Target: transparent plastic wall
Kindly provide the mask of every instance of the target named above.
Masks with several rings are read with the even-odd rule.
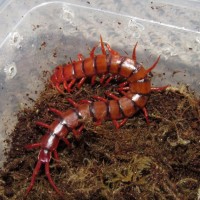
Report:
[[[138,0],[110,1],[72,1],[43,1],[18,1],[14,0],[12,1],[0,1],[0,22],[1,26],[0,35],[0,116],[1,123],[0,128],[1,138],[0,136],[1,150],[0,156],[1,164],[4,159],[4,154],[3,150],[5,146],[4,139],[9,138],[9,134],[13,129],[17,121],[16,113],[24,107],[31,106],[43,88],[43,70],[51,71],[57,64],[68,62],[70,58],[75,59],[78,52],[88,57],[89,48],[94,46],[99,41],[100,33],[104,40],[123,55],[131,56],[132,50],[135,43],[138,42],[138,47],[137,51],[138,61],[144,63],[145,67],[149,67],[155,60],[161,54],[161,60],[158,66],[154,71],[153,84],[161,86],[168,84],[175,86],[182,84],[186,84],[198,94],[200,93],[200,11],[200,1],[142,1]]]

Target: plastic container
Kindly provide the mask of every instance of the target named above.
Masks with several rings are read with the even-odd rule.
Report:
[[[150,66],[158,55],[161,55],[161,60],[158,67],[154,71],[154,77],[152,81],[155,85],[162,85],[171,84],[175,86],[179,84],[186,84],[198,94],[200,94],[200,14],[199,10],[200,6],[200,1],[195,0],[191,1],[170,0],[166,1],[142,1],[138,0],[112,1],[79,1],[77,0],[72,3],[68,0],[54,1],[37,0],[29,1],[24,0],[20,1],[13,0],[11,1],[0,1],[0,22],[1,26],[0,37],[0,111],[1,127],[0,125],[1,140],[0,138],[1,148],[0,155],[1,165],[5,158],[3,150],[5,146],[4,139],[9,138],[9,134],[13,129],[17,121],[16,114],[20,109],[33,104],[33,99],[36,99],[43,86],[42,77],[42,73],[45,69],[51,71],[56,65],[69,61],[69,58],[75,59],[77,54],[81,53],[87,56],[89,52],[88,47],[93,47],[99,40],[100,33],[104,40],[123,55],[127,53],[130,55],[135,43],[138,42],[138,61],[143,62],[146,67]]]

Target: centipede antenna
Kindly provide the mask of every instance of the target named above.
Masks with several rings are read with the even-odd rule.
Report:
[[[160,59],[160,56],[159,56],[152,66],[148,69],[146,70],[145,75],[146,75],[152,71],[156,66],[158,63]]]
[[[25,199],[29,193],[32,189],[34,185],[36,177],[40,169],[42,162],[39,160],[37,163],[37,164],[33,172],[32,179],[31,177],[31,182],[25,194]]]
[[[101,46],[102,54],[106,55],[106,51],[105,50],[104,45],[101,34],[100,36],[100,42]]]
[[[62,197],[63,197],[63,196],[56,186],[53,180],[50,175],[49,166],[49,162],[46,162],[45,165],[45,172],[48,179],[50,183],[56,192]]]
[[[132,58],[135,64],[136,64],[136,48],[138,43],[137,41],[133,49]]]

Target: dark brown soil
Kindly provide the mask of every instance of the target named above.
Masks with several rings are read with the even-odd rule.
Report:
[[[138,113],[121,128],[117,131],[111,122],[106,122],[101,126],[94,126],[92,122],[88,122],[80,140],[76,141],[73,137],[68,137],[73,145],[72,149],[67,148],[64,143],[60,142],[59,149],[60,163],[59,165],[52,159],[50,166],[51,175],[57,186],[64,193],[65,199],[72,200],[132,200],[136,199],[153,200],[169,200],[182,199],[195,200],[199,194],[200,170],[200,101],[197,100],[184,89],[179,90],[172,88],[160,93],[152,93],[147,106],[151,123],[147,125],[142,112]],[[27,144],[38,142],[43,134],[45,134],[45,129],[35,125],[35,121],[42,121],[50,124],[57,117],[49,112],[47,108],[52,107],[62,110],[66,110],[70,107],[65,98],[70,97],[77,101],[81,99],[87,99],[95,94],[103,96],[103,91],[102,86],[97,85],[92,89],[89,84],[85,84],[81,89],[69,94],[64,95],[59,93],[53,89],[47,87],[38,100],[33,108],[28,108],[18,113],[18,123],[14,131],[11,135],[11,149],[7,152],[8,158],[5,164],[5,169],[1,171],[0,176],[1,180],[0,189],[0,200],[5,199],[22,199],[29,184],[32,173],[37,161],[38,149],[27,150],[23,147]],[[34,186],[27,199],[48,200],[61,199],[48,182],[42,167],[38,175]]]

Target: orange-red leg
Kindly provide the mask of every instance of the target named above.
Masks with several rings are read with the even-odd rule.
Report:
[[[76,80],[77,79],[72,79],[74,80],[71,80],[67,87],[67,90],[69,93],[73,90],[71,89],[74,84],[75,84]]]
[[[87,103],[85,104],[89,103],[92,103],[92,101],[85,99],[81,100],[78,102],[81,104]]]
[[[147,109],[144,107],[143,106],[142,110],[144,114],[146,121],[149,126],[150,123],[149,121]]]
[[[105,80],[106,76],[104,73],[100,79],[100,84],[103,84],[104,80]]]
[[[80,52],[77,56],[79,61],[81,61],[85,58],[84,57]]]
[[[108,85],[113,78],[114,80],[115,75],[113,75],[109,77],[104,84],[104,87]]]
[[[54,113],[60,117],[62,118],[63,116],[62,110],[61,112],[60,110],[53,108],[49,108],[49,112],[50,111]]]
[[[64,91],[60,88],[59,84],[56,84],[55,86],[58,91],[63,94],[64,94]]]
[[[72,148],[71,143],[67,140],[69,139],[63,138],[62,137],[62,141],[64,141],[66,145],[70,148]]]
[[[50,129],[50,126],[47,124],[43,122],[37,121],[34,123],[39,126],[43,127],[47,129]]]
[[[122,91],[126,91],[130,89],[130,87],[121,87],[117,89],[117,90],[121,92]]]
[[[81,78],[81,79],[77,85],[78,89],[80,89],[82,85],[83,85],[86,79],[86,77],[85,77]]]
[[[170,86],[168,85],[160,87],[153,87],[152,86],[151,91],[160,91],[164,90],[168,87]]]
[[[102,120],[97,120],[97,121],[93,123],[97,126],[103,125],[102,124]]]
[[[96,79],[96,75],[94,75],[93,77],[92,75],[91,82],[92,87],[95,83]]]
[[[105,45],[112,56],[113,55],[120,55],[117,51],[113,50],[108,43],[105,43]]]
[[[64,89],[68,91],[68,85],[66,79],[65,81],[64,79],[63,84]]]
[[[98,96],[93,96],[94,99],[105,102],[105,104],[108,100],[102,97]]]
[[[25,148],[28,149],[38,148],[41,147],[41,143],[36,143],[32,144],[29,144],[25,145]]]
[[[124,87],[127,85],[128,85],[128,81],[126,81],[124,82],[120,84],[119,83],[119,88]]]
[[[119,122],[116,120],[112,120],[113,123],[118,130],[121,126],[122,126],[127,122],[128,118],[124,118],[121,122]]]
[[[73,106],[76,108],[77,106],[78,108],[78,103],[76,103],[73,99],[69,98],[65,99]]]
[[[90,57],[93,58],[94,58],[94,53],[96,49],[99,45],[99,43],[95,46],[94,46],[90,52]]]
[[[115,100],[119,100],[119,97],[118,97],[110,92],[108,91],[106,92],[105,93],[105,94]]]
[[[81,125],[78,130],[74,129],[72,131],[76,139],[79,139],[82,131],[84,128],[84,127],[85,126]]]

